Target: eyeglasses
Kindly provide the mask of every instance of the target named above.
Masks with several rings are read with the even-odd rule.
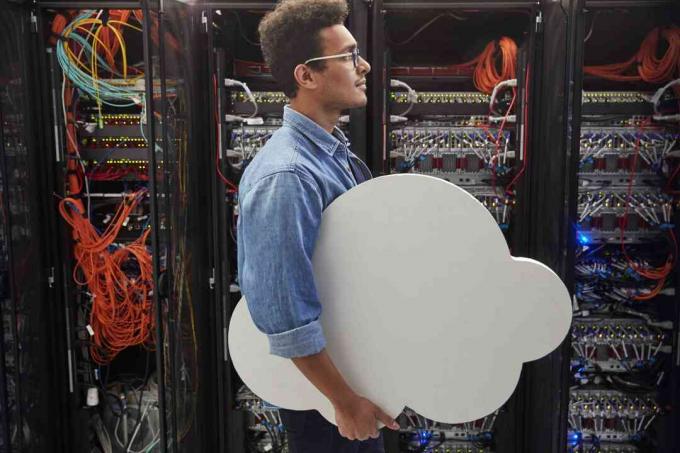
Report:
[[[350,52],[334,55],[318,57],[309,59],[304,62],[304,64],[308,64],[311,62],[332,59],[341,58],[352,57],[352,61],[355,69],[357,68],[360,54],[359,53],[359,49],[355,48],[352,52]]]

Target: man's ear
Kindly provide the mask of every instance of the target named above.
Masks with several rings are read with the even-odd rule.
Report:
[[[294,76],[296,81],[299,86],[308,89],[314,89],[318,86],[318,82],[316,79],[316,73],[310,69],[307,65],[299,64],[294,69]]]

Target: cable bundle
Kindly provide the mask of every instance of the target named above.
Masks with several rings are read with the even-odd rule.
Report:
[[[141,32],[141,28],[127,23],[131,11],[125,10],[85,10],[66,25],[64,18],[53,21],[52,32],[59,37],[56,49],[57,59],[65,76],[79,89],[97,101],[99,108],[104,104],[116,107],[126,107],[139,104],[143,101],[134,89],[136,81],[145,75],[134,66],[128,66],[126,45],[123,37],[122,26]],[[119,53],[122,65],[119,69],[115,63]],[[101,79],[102,73],[107,74],[109,79]],[[135,76],[129,78],[129,72],[136,72]]]
[[[153,287],[152,264],[151,256],[145,244],[150,229],[146,230],[138,239],[127,245],[113,244],[125,221],[146,194],[145,189],[126,196],[104,232],[100,234],[86,217],[83,209],[78,206],[78,202],[71,198],[64,198],[59,205],[60,213],[73,230],[76,243],[74,249],[76,264],[74,271],[74,279],[80,286],[87,286],[92,297],[90,324],[93,340],[90,350],[93,360],[100,364],[109,363],[122,349],[139,344],[151,345],[154,322],[151,295]],[[78,271],[82,272],[83,280],[79,278]]]
[[[631,82],[642,81],[653,83],[662,83],[670,80],[680,75],[680,28],[676,27],[658,28],[649,31],[636,54],[624,62],[602,65],[584,66],[584,72],[593,76],[614,81],[627,81]],[[663,37],[667,47],[661,58],[656,57]]]
[[[123,165],[119,164],[109,165],[103,165],[100,163],[95,166],[91,169],[87,169],[86,177],[91,181],[113,181],[120,180],[131,175],[135,180],[148,181],[148,169],[131,164],[132,165]]]
[[[476,59],[477,63],[473,76],[475,87],[481,92],[490,94],[498,83],[505,80],[516,78],[517,53],[518,49],[516,43],[510,38],[505,36],[500,38],[497,45],[495,41],[490,42]],[[501,67],[500,72],[495,69],[499,51],[500,49]]]
[[[491,95],[495,86],[502,81],[516,78],[516,72],[518,48],[514,40],[504,35],[497,41],[492,41],[487,44],[482,52],[473,59],[463,63],[437,67],[427,68],[393,67],[390,74],[394,76],[405,75],[426,75],[430,76],[463,75],[472,74],[475,87],[479,91]],[[500,71],[496,68],[500,57]]]
[[[640,140],[642,134],[638,134],[635,144],[635,151],[628,185],[626,203],[622,223],[620,226],[620,244],[621,250],[631,269],[641,276],[645,278],[656,282],[656,286],[647,294],[634,297],[635,300],[650,300],[660,293],[663,289],[667,279],[675,266],[678,255],[678,244],[673,229],[667,230],[672,243],[673,249],[669,254],[664,264],[657,268],[653,268],[643,267],[631,259],[626,250],[624,239],[624,233],[627,221],[628,212],[631,204],[632,188],[637,166],[638,157],[640,150]],[[643,131],[647,125],[646,123],[640,126],[640,130]]]

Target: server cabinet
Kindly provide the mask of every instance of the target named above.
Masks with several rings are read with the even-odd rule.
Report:
[[[477,2],[438,1],[416,2],[384,0],[373,3],[371,37],[373,71],[371,81],[372,97],[369,114],[374,120],[370,133],[369,160],[375,173],[415,172],[442,178],[465,188],[487,206],[504,233],[513,255],[532,256],[529,246],[531,227],[530,184],[534,172],[533,155],[542,152],[535,144],[535,131],[542,127],[543,119],[539,111],[539,92],[543,75],[542,49],[549,37],[544,36],[545,6],[534,2],[511,1]],[[405,414],[399,449],[403,451],[458,451],[526,451],[526,439],[522,437],[526,399],[524,395],[527,380],[525,376],[512,398],[500,411],[474,423],[452,426],[435,424],[410,411]],[[554,412],[546,412],[549,419]]]
[[[226,345],[228,324],[231,312],[240,298],[236,260],[236,222],[238,214],[238,183],[243,170],[272,133],[281,126],[283,107],[288,101],[273,79],[260,51],[257,27],[264,14],[275,6],[275,1],[250,2],[210,1],[199,5],[205,25],[206,41],[210,53],[207,57],[210,117],[209,121],[213,138],[210,155],[213,162],[210,177],[213,190],[213,246],[214,292],[218,329],[221,333],[218,358],[222,368],[218,373],[220,381],[220,417],[222,428],[220,444],[227,450],[235,452],[286,451],[285,433],[276,409],[261,401],[244,386],[229,363]],[[365,109],[355,109],[344,114],[339,125],[350,140],[352,150],[362,158],[366,155],[366,127],[367,119]],[[347,25],[357,39],[362,55],[367,53],[368,5],[362,1],[352,1]]]
[[[573,13],[577,24],[575,69],[573,164],[567,177],[576,184],[575,207],[567,253],[572,258],[575,314],[571,337],[567,450],[577,452],[596,450],[606,452],[678,452],[677,416],[672,409],[678,402],[678,368],[677,239],[677,158],[675,152],[678,134],[677,65],[680,60],[675,42],[679,10],[676,2],[587,1],[578,3]]]
[[[0,19],[4,23],[0,48],[0,76],[2,80],[0,96],[0,177],[1,181],[0,214],[2,221],[0,228],[0,265],[2,276],[0,281],[2,322],[0,377],[0,452],[45,451],[64,446],[63,425],[59,418],[53,419],[50,414],[58,413],[61,402],[60,386],[65,382],[53,372],[60,359],[64,357],[58,341],[65,334],[52,323],[63,315],[56,305],[50,303],[50,297],[56,289],[48,259],[51,245],[44,201],[47,187],[44,170],[40,164],[42,155],[36,135],[39,129],[34,119],[41,112],[31,109],[38,97],[32,89],[39,79],[31,70],[34,56],[28,51],[33,42],[28,12],[15,2],[1,2],[0,7]]]
[[[3,306],[7,331],[23,330],[7,337],[4,366],[16,380],[2,392],[10,402],[3,444],[10,451],[210,451],[216,448],[214,357],[215,332],[211,329],[210,274],[205,264],[210,252],[203,219],[211,190],[201,183],[206,165],[199,150],[206,144],[199,130],[204,121],[198,98],[201,88],[193,69],[200,19],[184,2],[82,2],[57,1],[8,4],[2,11],[9,35],[3,42],[3,77],[12,82],[3,98],[3,200],[13,200],[11,209],[3,211],[3,232],[8,236],[9,270],[6,282],[17,282]],[[23,256],[23,262],[12,263],[14,250]],[[20,358],[24,368],[13,371]]]

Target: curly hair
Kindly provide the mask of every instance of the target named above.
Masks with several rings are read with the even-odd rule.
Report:
[[[281,0],[273,11],[268,13],[260,23],[258,28],[263,56],[274,77],[289,98],[293,98],[297,95],[298,87],[294,77],[294,68],[308,59],[321,56],[323,51],[319,34],[321,29],[339,24],[343,24],[348,15],[348,8],[346,0]],[[325,68],[325,62],[315,62],[315,68],[321,70]]]

